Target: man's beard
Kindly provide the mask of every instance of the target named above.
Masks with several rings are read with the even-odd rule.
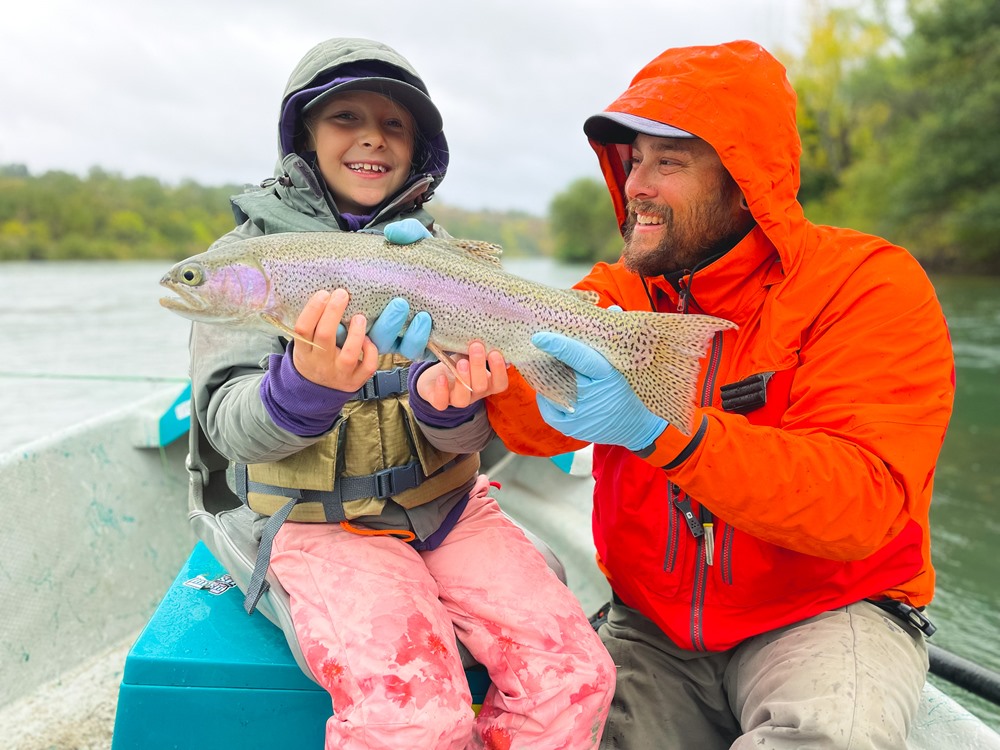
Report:
[[[727,252],[743,238],[752,224],[744,221],[733,210],[723,188],[716,200],[708,204],[697,204],[684,222],[678,223],[671,207],[644,201],[631,200],[628,205],[628,217],[624,235],[625,243],[623,254],[624,264],[627,269],[642,276],[651,277],[692,269],[704,260]],[[637,213],[663,218],[661,239],[655,248],[639,249],[631,246]]]

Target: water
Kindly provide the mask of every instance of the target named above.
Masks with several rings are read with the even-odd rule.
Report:
[[[187,322],[157,305],[160,288],[157,283],[169,263],[0,263],[0,336],[5,356],[0,361],[0,453],[168,387],[171,380],[181,384],[187,376]]]
[[[0,330],[6,355],[0,363],[0,453],[175,384],[179,393],[187,373],[187,322],[159,307],[159,279],[169,263],[0,263]],[[1000,464],[996,456],[1000,434],[1000,278],[947,277],[934,279],[952,331],[958,371],[956,409],[938,468],[932,515],[933,552],[940,585],[930,613],[939,628],[933,643],[1000,672],[1000,567],[996,550],[1000,548],[1000,518],[995,505],[1000,493]],[[559,266],[544,260],[505,260],[510,271],[565,287],[580,277],[586,268]],[[953,695],[999,731],[1000,709],[937,680],[939,688]]]

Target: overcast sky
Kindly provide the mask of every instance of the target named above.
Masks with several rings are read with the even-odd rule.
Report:
[[[276,155],[276,117],[284,83],[300,57],[316,43],[332,36],[367,37],[388,43],[410,60],[423,77],[442,113],[452,156],[449,172],[437,194],[442,202],[471,209],[519,209],[543,216],[553,196],[579,176],[598,176],[596,160],[581,130],[584,118],[607,107],[643,65],[668,47],[752,39],[773,50],[802,48],[804,0],[242,0],[29,0],[9,5],[0,32],[0,163],[24,163],[34,175],[56,168],[84,175],[93,165],[129,177],[146,174],[173,184],[187,177],[206,185],[257,183],[272,173]]]

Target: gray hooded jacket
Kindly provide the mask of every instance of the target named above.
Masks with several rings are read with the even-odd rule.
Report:
[[[346,228],[320,176],[309,163],[310,155],[294,153],[295,136],[301,129],[301,108],[310,98],[302,93],[336,77],[377,74],[398,78],[426,92],[426,88],[408,62],[389,47],[368,40],[337,39],[319,44],[305,56],[290,76],[282,102],[279,123],[279,158],[274,177],[264,181],[261,186],[233,198],[234,212],[244,222],[215,243],[233,242],[249,236],[289,231],[341,231]],[[285,342],[276,335],[231,329],[222,326],[194,323],[190,341],[193,412],[213,448],[227,459],[242,463],[268,462],[288,457],[325,436],[301,437],[278,427],[266,411],[259,392],[268,355],[283,353]],[[414,171],[406,185],[375,212],[362,228],[381,229],[386,223],[414,216],[438,236],[448,236],[421,207],[443,178],[449,161],[443,132],[424,144],[420,162],[426,171]],[[419,526],[436,527],[436,519],[428,518]],[[442,513],[429,508],[422,512]]]

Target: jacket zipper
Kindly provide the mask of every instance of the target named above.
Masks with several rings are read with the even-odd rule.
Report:
[[[668,506],[667,519],[667,532],[666,549],[663,568],[665,572],[672,572],[676,563],[678,547],[678,537],[679,525],[675,519],[675,514],[673,510],[679,494],[679,488],[671,482],[668,482],[667,491],[667,502]]]
[[[709,567],[713,564],[714,548],[714,523],[711,513],[703,509],[704,513],[699,513],[698,522],[701,533],[694,536],[702,538],[698,548],[692,598],[692,606],[690,630],[693,649],[706,651],[703,635],[704,603],[707,585]],[[722,356],[722,333],[718,331],[713,339],[702,395],[702,405],[710,404]]]

